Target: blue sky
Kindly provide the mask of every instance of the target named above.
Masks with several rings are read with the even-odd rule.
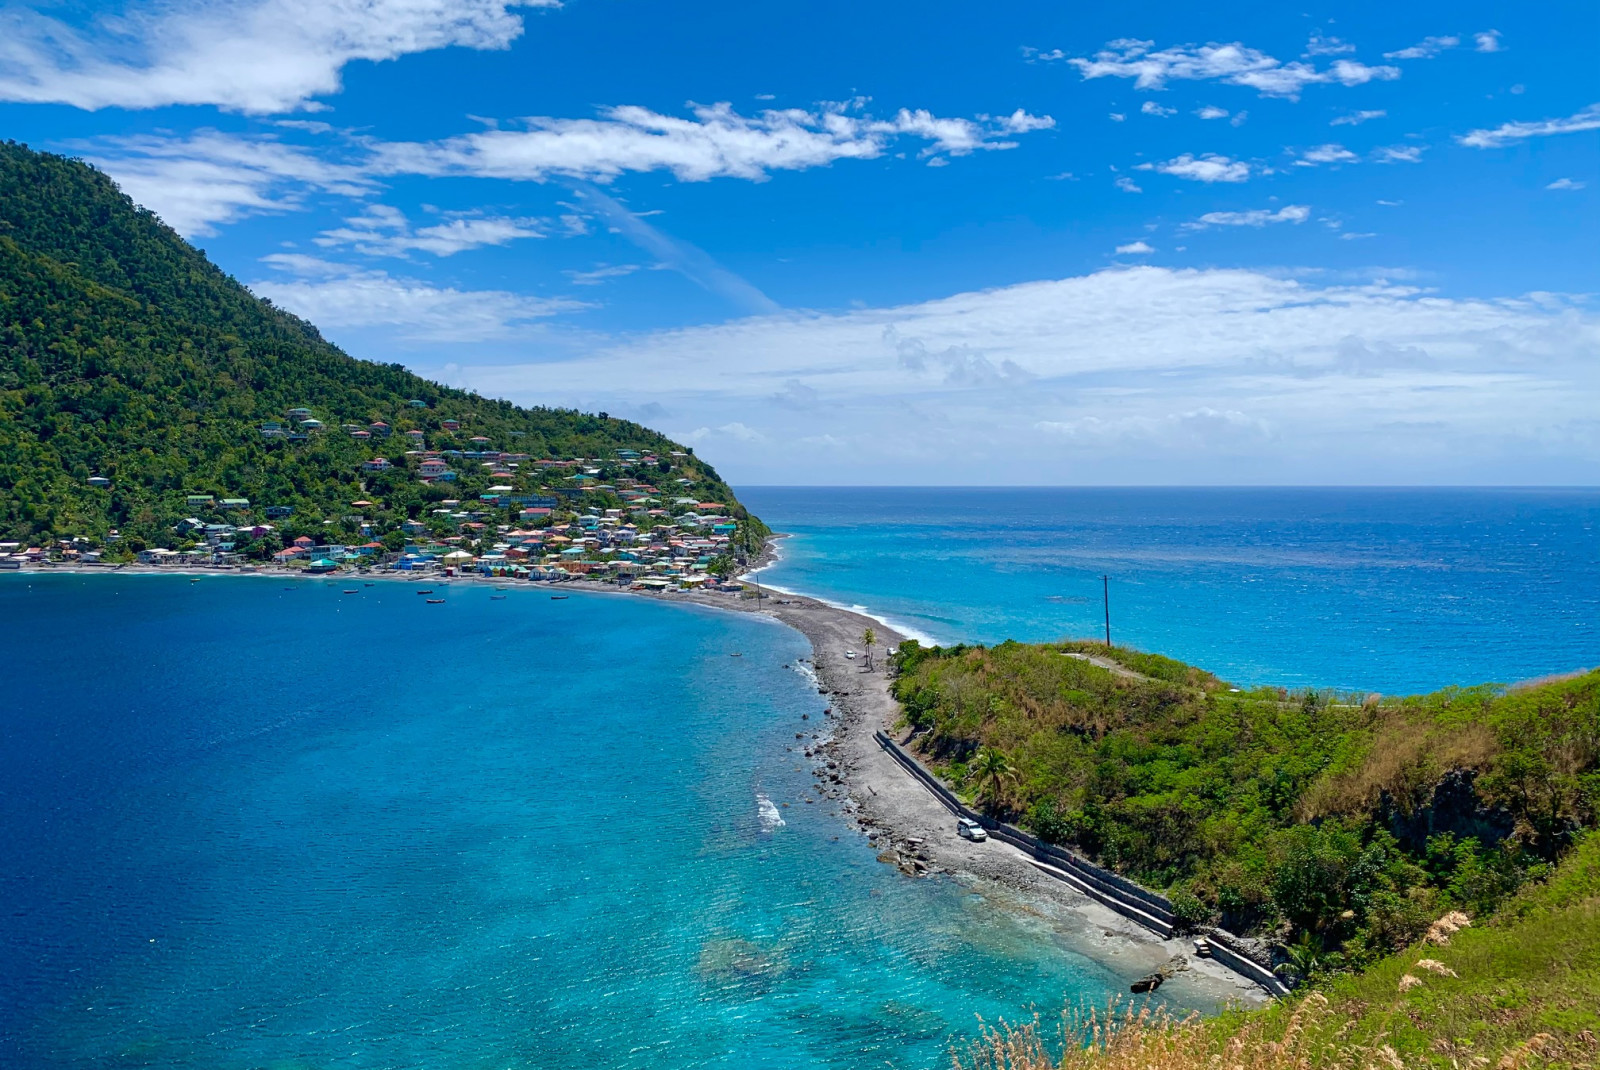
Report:
[[[90,158],[257,292],[304,314],[351,352],[526,403],[574,405],[638,418],[690,441],[735,481],[803,483],[1600,483],[1600,81],[1592,60],[1600,19],[1594,4],[1236,6],[890,5],[668,5],[588,0],[518,7],[495,0],[174,0],[122,7],[61,3],[0,7],[0,110],[5,136]]]

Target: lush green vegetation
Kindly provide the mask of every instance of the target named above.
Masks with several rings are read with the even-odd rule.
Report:
[[[678,496],[738,505],[716,471],[664,437],[629,421],[565,410],[521,408],[423,380],[399,366],[353,359],[323,339],[313,326],[253,295],[149,213],[134,206],[105,175],[82,163],[3,142],[0,155],[0,536],[36,542],[75,535],[95,541],[120,528],[124,547],[174,544],[172,525],[198,511],[185,500],[192,493],[250,500],[252,509],[224,519],[261,521],[266,505],[293,507],[292,519],[271,521],[282,534],[355,538],[363,520],[371,533],[392,535],[405,518],[432,519],[432,507],[445,498],[473,502],[492,485],[512,485],[519,493],[559,487],[573,505],[622,506],[618,484],[648,485],[668,508]],[[513,477],[492,474],[476,459],[451,460],[458,482],[423,484],[407,457],[407,430],[420,430],[429,450],[500,451],[554,459],[588,458],[596,471],[584,481],[581,469],[519,466]],[[342,427],[388,423],[392,437],[357,438]],[[287,418],[300,407],[323,425],[314,431]],[[387,472],[364,472],[363,463],[380,455],[395,463]],[[516,511],[502,505],[491,519],[516,520]],[[267,423],[282,424],[283,436],[263,436]],[[90,486],[91,475],[110,479],[110,487]]]
[[[982,804],[1053,841],[1066,843],[1152,887],[1168,890],[1180,919],[1269,936],[1289,950],[1297,972],[1326,972],[1370,963],[1416,940],[1437,917],[1452,909],[1483,916],[1530,879],[1543,876],[1600,808],[1600,671],[1513,689],[1485,686],[1399,699],[1263,689],[1243,692],[1178,661],[1087,643],[1006,645],[929,650],[907,643],[896,656],[896,690],[926,756]]]
[[[994,1070],[1195,1068],[1224,1066],[1256,1070],[1302,1070],[1315,1067],[1445,1068],[1560,1066],[1592,1067],[1600,1063],[1600,834],[1582,838],[1547,882],[1531,884],[1504,904],[1494,919],[1424,941],[1372,964],[1361,973],[1336,977],[1321,990],[1259,1012],[1233,1012],[1213,1020],[1178,1023],[1141,1013],[1101,1015],[1090,1045],[1075,1014],[1058,1042],[1033,1025],[1001,1030],[956,1059],[957,1065]]]

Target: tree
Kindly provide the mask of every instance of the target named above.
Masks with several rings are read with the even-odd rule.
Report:
[[[999,802],[1005,784],[1016,781],[1016,771],[1009,758],[1000,750],[991,746],[984,746],[978,751],[969,767],[968,776],[975,783],[980,795],[992,805]]]
[[[1274,972],[1289,979],[1293,982],[1305,979],[1323,965],[1327,956],[1321,942],[1312,932],[1303,930],[1296,942],[1283,945],[1285,961],[1274,967]]]
[[[868,671],[872,671],[873,667],[873,649],[877,642],[876,636],[874,631],[871,627],[867,627],[862,635],[861,640],[866,650],[867,662],[867,667]]]

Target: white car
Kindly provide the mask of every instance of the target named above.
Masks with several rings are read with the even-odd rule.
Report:
[[[848,660],[854,660],[857,655],[855,651],[851,650],[846,650],[843,656]]]
[[[985,842],[988,838],[986,831],[976,820],[968,818],[960,818],[958,822],[958,835],[973,842]]]

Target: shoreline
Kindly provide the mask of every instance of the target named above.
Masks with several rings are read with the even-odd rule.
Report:
[[[1184,940],[1162,938],[1062,882],[1041,873],[1021,850],[995,839],[976,844],[957,837],[954,819],[939,799],[900,765],[874,738],[879,730],[901,743],[904,733],[896,731],[901,712],[879,658],[910,636],[873,615],[788,590],[782,598],[760,597],[709,591],[636,592],[584,579],[550,584],[550,590],[597,595],[635,595],[659,601],[763,616],[796,630],[810,642],[819,698],[826,702],[823,731],[796,748],[812,761],[823,799],[840,804],[840,815],[880,850],[879,861],[896,866],[909,878],[943,875],[974,888],[1003,909],[1037,916],[1048,922],[1060,942],[1131,981],[1181,957],[1186,962],[1162,988],[1180,1002],[1191,1006],[1266,1005],[1271,998],[1258,986],[1214,960],[1194,958]],[[19,576],[46,574],[257,576],[266,579],[322,579],[335,583],[392,582],[502,586],[532,583],[472,575],[450,577],[388,573],[306,576],[287,570],[242,571],[144,566],[59,565],[20,570]],[[869,626],[879,637],[872,671],[866,670],[860,638]],[[777,561],[776,536],[764,546],[755,566],[762,569]],[[856,650],[858,659],[845,659],[846,650]]]

